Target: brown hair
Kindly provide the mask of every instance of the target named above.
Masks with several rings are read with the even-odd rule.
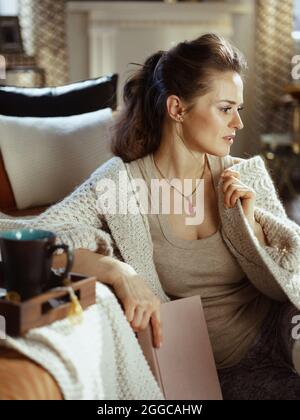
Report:
[[[146,59],[145,63],[126,82],[123,93],[124,106],[113,128],[111,149],[114,155],[121,157],[123,161],[129,162],[155,152],[159,146],[161,138],[163,124],[166,112],[166,101],[168,96],[174,94],[191,105],[188,109],[192,108],[192,100],[205,94],[210,90],[210,78],[213,71],[227,72],[232,71],[242,74],[247,65],[242,53],[221,37],[214,34],[206,34],[194,40],[181,42],[167,52],[159,51]]]

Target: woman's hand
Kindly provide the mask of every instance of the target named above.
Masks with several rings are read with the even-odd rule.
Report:
[[[142,279],[130,265],[120,261],[110,256],[101,255],[87,249],[76,249],[74,252],[74,261],[72,271],[88,276],[96,276],[99,281],[112,287],[115,294],[124,308],[125,314],[135,332],[145,329],[150,321],[152,328],[154,344],[158,348],[162,341],[162,328],[160,316],[160,301]],[[65,255],[54,255],[52,267],[57,269],[65,266]]]
[[[255,201],[256,195],[254,190],[246,185],[240,181],[240,176],[239,172],[227,169],[220,175],[223,179],[224,204],[226,208],[233,208],[236,204],[237,200],[240,198],[244,214],[252,228],[256,227],[256,223],[254,215],[254,211]]]
[[[140,277],[130,265],[120,261],[115,261],[111,273],[111,279],[110,283],[113,288],[116,295],[120,301],[124,308],[125,315],[128,321],[135,332],[145,329],[150,321],[152,326],[153,338],[155,347],[160,347],[162,340],[162,329],[160,313],[160,301],[146,284],[144,280]]]

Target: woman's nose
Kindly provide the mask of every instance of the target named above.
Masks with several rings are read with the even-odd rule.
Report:
[[[241,118],[238,112],[237,111],[234,115],[234,117],[231,122],[230,125],[230,127],[232,127],[238,130],[244,129],[243,128],[244,126]]]

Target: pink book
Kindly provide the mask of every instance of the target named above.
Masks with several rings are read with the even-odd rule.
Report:
[[[150,323],[146,329],[137,333],[137,338],[152,371],[164,395],[167,400],[222,400],[222,395],[213,354],[200,297],[200,295],[172,301],[161,305],[161,313],[163,340],[161,348],[155,348],[152,343],[152,328]]]

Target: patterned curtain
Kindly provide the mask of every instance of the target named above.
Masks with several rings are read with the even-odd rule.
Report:
[[[253,138],[259,143],[260,134],[267,132],[283,132],[290,128],[291,117],[290,112],[287,108],[277,106],[284,93],[283,87],[291,82],[291,60],[294,53],[291,33],[293,29],[293,0],[257,0],[256,7],[256,27],[254,81],[254,97],[252,115]]]
[[[46,86],[56,86],[63,85],[68,82],[68,64],[66,36],[66,10],[65,12],[66,2],[63,0],[19,0],[19,15],[24,45],[27,54],[34,56],[38,66],[44,69],[46,74]]]

